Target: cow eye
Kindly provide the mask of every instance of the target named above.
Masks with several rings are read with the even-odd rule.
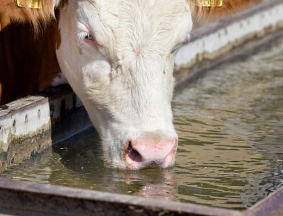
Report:
[[[80,31],[79,38],[80,39],[84,39],[90,41],[94,41],[94,38],[89,32],[83,31],[81,33]]]
[[[88,40],[94,41],[94,39],[91,34],[87,33],[86,33],[84,37],[87,41]]]
[[[82,42],[85,44],[89,45],[93,47],[98,51],[98,44],[95,38],[88,32],[82,31],[84,32],[80,32],[78,36],[79,38],[80,39],[77,41]]]

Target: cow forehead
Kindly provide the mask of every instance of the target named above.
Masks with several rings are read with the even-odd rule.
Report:
[[[184,1],[168,0],[138,0],[136,1],[127,1],[125,2],[121,1],[121,5],[119,10],[119,14],[122,14],[118,30],[126,32],[133,33],[133,36],[138,35],[145,39],[145,40],[149,40],[152,36],[157,36],[164,41],[170,34],[174,35],[175,33],[179,33],[180,29],[178,29],[179,26],[186,27],[182,21],[190,21],[186,20],[189,10],[188,6]],[[160,37],[164,36],[165,38],[160,38]]]
[[[178,24],[185,14],[190,12],[189,6],[187,2],[183,0],[86,0],[89,1],[94,2],[95,8],[100,14],[100,21],[108,25],[119,22],[119,27],[131,28],[141,26],[145,28],[162,28],[168,30],[175,29]]]
[[[162,13],[164,12],[168,15],[173,14],[177,14],[184,11],[185,10],[189,10],[189,5],[187,0],[81,0],[78,2],[82,2],[91,4],[97,10],[116,14],[123,11],[120,10],[123,9],[127,9],[129,13],[130,12],[132,11],[133,12],[138,13],[138,11],[149,12],[153,11],[157,12],[158,11]]]
[[[88,19],[88,25],[99,22],[103,27],[95,28],[94,30],[97,34],[102,33],[105,44],[109,44],[110,41],[106,41],[108,39],[114,41],[116,48],[122,49],[128,46],[134,46],[133,48],[137,50],[147,45],[159,45],[159,48],[170,49],[175,44],[182,42],[190,29],[191,29],[191,22],[189,5],[186,0],[83,0],[83,9],[80,13],[93,14],[93,20]]]

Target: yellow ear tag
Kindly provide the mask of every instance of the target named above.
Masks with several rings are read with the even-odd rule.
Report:
[[[197,6],[206,7],[210,7],[214,6],[212,7],[218,6],[216,7],[221,7],[223,2],[222,0],[218,0],[216,3],[216,0],[201,0],[197,2]]]
[[[29,1],[28,6],[29,8],[38,9],[42,8],[42,1],[40,0],[27,0],[25,1]],[[23,1],[21,0],[17,0],[17,5],[20,7],[24,7],[24,6],[21,2]]]

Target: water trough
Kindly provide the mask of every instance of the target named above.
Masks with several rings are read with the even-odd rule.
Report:
[[[0,180],[0,213],[16,215],[79,215],[84,214],[107,215],[133,215],[133,213],[141,215],[283,215],[283,207],[282,203],[283,195],[283,188],[280,189],[252,207],[245,212],[206,207],[196,205],[145,199],[144,198],[63,187],[5,180]],[[0,107],[0,171],[31,158],[48,148],[54,143],[82,130],[90,125],[87,115],[79,100],[67,85],[59,88],[52,88],[38,94],[18,100]],[[283,35],[283,4],[281,0],[263,1],[263,2],[246,11],[239,13],[228,19],[216,21],[195,30],[191,37],[191,41],[183,45],[176,57],[175,68],[175,76],[178,84],[177,88],[181,88],[183,83],[191,81],[204,73],[210,68],[219,63],[245,53],[252,52],[259,47]]]

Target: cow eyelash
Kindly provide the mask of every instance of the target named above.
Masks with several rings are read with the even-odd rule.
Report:
[[[83,31],[79,33],[78,38],[78,42],[85,45],[90,46],[91,46],[96,50],[98,51],[99,50],[98,46],[99,46],[96,40],[89,32]]]
[[[87,34],[85,37],[85,39],[90,40],[92,40],[93,42],[94,39],[91,34]]]
[[[86,32],[82,32],[80,36],[82,38],[83,38],[87,40],[94,41],[94,38],[93,37],[90,33]]]

